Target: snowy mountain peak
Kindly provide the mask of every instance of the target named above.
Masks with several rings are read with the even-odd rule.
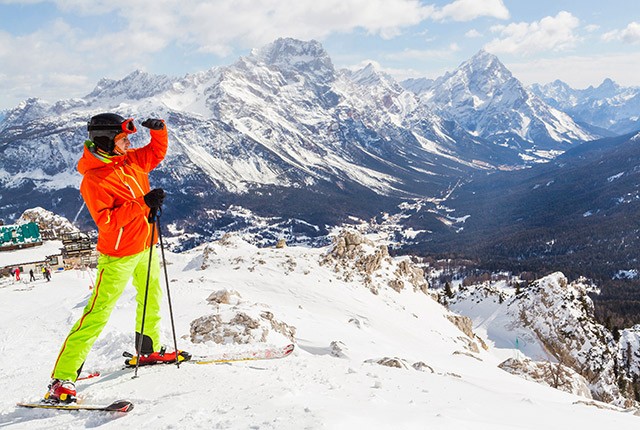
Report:
[[[16,107],[5,112],[4,117],[0,126],[0,131],[7,127],[11,126],[13,124],[23,124],[32,121],[45,115],[51,107],[49,103],[37,98],[30,98],[23,101]]]
[[[611,79],[607,77],[599,86],[593,89],[591,96],[594,98],[600,98],[615,97],[620,90],[620,86]]]
[[[388,88],[393,88],[399,92],[403,90],[396,81],[391,76],[384,72],[378,64],[372,63],[368,63],[365,67],[354,72],[351,76],[351,80],[358,85],[367,86],[382,86]]]
[[[60,237],[62,234],[79,232],[79,229],[75,226],[66,218],[56,214],[41,207],[37,207],[26,210],[17,221],[18,224],[33,222],[37,223],[40,229],[42,235],[50,238],[55,237]]]
[[[503,84],[512,79],[514,79],[512,74],[496,56],[483,50],[481,50],[460,66],[457,70],[457,74],[463,74],[472,79],[480,79],[493,84],[493,86]],[[490,79],[482,79],[485,77]]]
[[[313,74],[326,79],[333,79],[335,72],[334,67],[329,55],[320,43],[314,40],[308,41],[303,41],[291,38],[280,38],[273,42],[259,49],[254,49],[249,57],[258,63],[263,63],[269,66],[273,66],[279,69],[286,75],[292,73]]]
[[[497,56],[488,52],[483,49],[481,49],[474,55],[468,60],[464,63],[484,64],[495,64],[500,65],[503,67]]]
[[[620,87],[619,86],[616,82],[609,78],[605,78],[598,88],[601,89],[617,89]]]
[[[500,61],[496,56],[482,50],[456,69],[437,79],[425,92],[420,94],[422,100],[431,108],[440,112],[461,124],[467,131],[500,145],[525,149],[520,156],[526,160],[543,159],[548,158],[548,151],[564,150],[567,144],[592,139],[592,135],[581,128],[567,115],[551,107],[525,88]]]
[[[95,99],[116,98],[134,100],[139,100],[150,97],[168,90],[177,79],[162,75],[154,75],[138,70],[136,70],[120,80],[115,80],[104,78],[100,80],[92,92],[85,97],[89,99]]]

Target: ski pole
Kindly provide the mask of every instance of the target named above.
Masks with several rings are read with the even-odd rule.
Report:
[[[165,254],[161,229],[160,221],[161,209],[157,215],[157,221],[156,219],[159,240],[163,265],[164,273],[166,284],[168,303],[172,332],[174,344],[174,348],[176,356],[176,364],[178,369],[180,364],[178,356],[178,350],[176,333],[170,291],[168,275],[167,271]]]
[[[153,245],[155,237],[155,232],[157,209],[153,208],[150,212],[148,219],[151,224],[152,222],[151,239],[151,245],[149,249],[149,256],[147,276],[145,290],[143,305],[143,309],[140,333],[140,336],[136,347],[137,357],[135,370],[132,379],[137,378],[138,371],[141,353],[144,335],[144,329],[148,296],[150,277],[150,273],[152,261],[152,257]]]

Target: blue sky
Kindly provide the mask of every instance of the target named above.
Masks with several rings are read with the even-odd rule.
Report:
[[[52,101],[87,95],[102,77],[120,79],[138,68],[151,73],[179,76],[235,62],[237,58],[280,37],[320,40],[338,67],[356,68],[372,61],[399,80],[409,77],[436,77],[453,69],[481,49],[494,53],[524,84],[546,83],[559,78],[576,88],[596,86],[608,77],[625,86],[640,86],[640,0],[241,0],[92,0],[0,0],[0,109],[11,108],[30,96]]]

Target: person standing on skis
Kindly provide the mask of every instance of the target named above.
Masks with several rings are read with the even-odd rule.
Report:
[[[137,131],[132,118],[126,119],[114,113],[103,113],[92,117],[88,123],[89,140],[85,141],[83,154],[78,164],[78,170],[83,176],[80,191],[87,207],[98,228],[97,248],[99,255],[95,287],[81,317],[75,324],[64,341],[54,365],[48,391],[45,395],[45,401],[69,403],[76,401],[75,382],[89,352],[108,320],[117,301],[130,279],[137,291],[136,333],[135,340],[137,356],[127,362],[134,365],[139,356],[141,365],[187,360],[190,355],[182,351],[166,352],[160,343],[160,304],[162,296],[158,255],[150,250],[156,243],[157,236],[152,235],[152,225],[155,221],[155,214],[162,205],[166,193],[160,188],[150,189],[148,174],[164,159],[168,144],[168,134],[165,122],[160,119],[148,119],[140,124],[150,130],[151,141],[142,148],[130,149],[129,135]],[[142,310],[146,293],[147,297],[146,311]]]

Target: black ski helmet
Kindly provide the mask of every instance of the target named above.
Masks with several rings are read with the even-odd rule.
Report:
[[[89,133],[89,138],[97,147],[112,155],[115,145],[115,137],[123,132],[129,134],[135,132],[136,130],[132,120],[127,120],[118,114],[110,113],[102,113],[91,117],[87,124],[87,129]]]

